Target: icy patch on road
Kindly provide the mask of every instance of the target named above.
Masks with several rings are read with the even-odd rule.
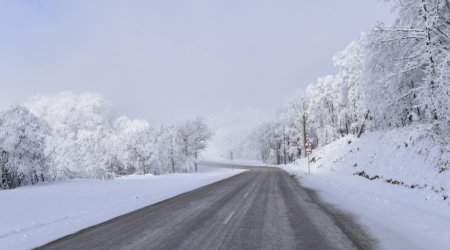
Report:
[[[142,176],[136,175],[121,177],[114,180],[90,180],[82,179],[44,184],[0,191],[0,198],[2,205],[0,216],[0,249],[30,249],[67,235],[138,209],[232,176],[243,172],[241,170],[213,168],[199,165],[199,173],[177,174],[170,174],[157,176],[149,175]]]

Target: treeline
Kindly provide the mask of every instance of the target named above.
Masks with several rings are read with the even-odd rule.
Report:
[[[398,16],[392,26],[378,25],[370,32],[361,36],[333,58],[334,64],[340,69],[338,74],[321,77],[287,101],[285,106],[276,121],[262,126],[251,136],[258,148],[262,159],[267,163],[278,164],[292,162],[301,157],[305,138],[312,138],[316,146],[325,145],[349,134],[360,136],[366,131],[385,130],[417,124],[430,124],[430,134],[443,143],[448,143],[450,134],[450,6],[447,0],[394,0],[393,3]]]
[[[55,96],[46,96],[36,97],[23,105],[10,108],[0,113],[0,189],[7,189],[49,180],[60,180],[74,178],[93,178],[108,179],[118,175],[141,174],[161,174],[171,172],[186,172],[196,170],[196,163],[200,153],[204,149],[212,133],[201,119],[190,120],[178,125],[159,125],[153,126],[142,120],[131,120],[126,117],[122,117],[112,120],[110,104],[99,94],[87,94],[77,95],[69,93],[63,93]]]

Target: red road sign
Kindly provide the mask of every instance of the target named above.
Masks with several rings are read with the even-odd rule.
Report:
[[[305,151],[306,155],[308,155],[312,154],[312,143],[308,138],[305,143]]]
[[[308,138],[305,143],[305,148],[312,148],[312,143]]]

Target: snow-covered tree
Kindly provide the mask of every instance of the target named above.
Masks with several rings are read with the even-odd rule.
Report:
[[[84,178],[100,178],[107,179],[117,175],[140,174],[161,174],[169,172],[188,171],[196,167],[199,154],[204,149],[212,133],[201,119],[190,120],[178,126],[172,125],[164,125],[152,126],[147,121],[139,120],[131,120],[126,117],[119,117],[114,123],[110,111],[110,104],[102,95],[89,93],[77,95],[72,93],[62,93],[54,96],[38,96],[33,98],[22,107],[15,107],[2,113],[0,119],[0,146],[1,188],[7,188],[49,179]]]
[[[289,163],[294,161],[302,156],[303,146],[306,140],[309,129],[307,128],[308,112],[308,101],[304,93],[305,92],[298,91],[295,95],[288,99],[283,110],[280,115],[281,121],[284,125],[283,129],[286,135],[287,139],[287,151],[289,155]]]
[[[289,161],[299,159],[305,138],[312,138],[316,147],[327,144],[349,134],[353,134],[359,137],[367,130],[383,130],[406,126],[416,123],[433,124],[433,136],[440,136],[439,141],[448,141],[447,137],[450,132],[450,2],[446,0],[392,0],[397,14],[397,20],[391,25],[379,24],[375,29],[355,40],[333,58],[334,63],[338,70],[337,74],[320,77],[288,100],[287,104],[273,122],[263,125],[251,135],[256,137],[263,161],[280,164],[280,158],[286,159],[286,147]]]
[[[33,114],[48,122],[53,129],[48,141],[46,149],[46,153],[51,159],[54,178],[70,178],[77,177],[100,178],[107,178],[111,177],[111,173],[109,173],[106,166],[109,159],[106,158],[109,145],[105,142],[112,132],[111,130],[110,105],[101,95],[95,94],[85,94],[77,95],[70,93],[63,93],[53,96],[39,96],[32,99],[26,105]]]
[[[364,68],[365,58],[366,36],[364,33],[360,38],[350,43],[345,49],[338,53],[333,57],[334,65],[339,68],[339,77],[340,83],[336,90],[337,91],[338,119],[339,134],[342,136],[349,134],[361,135],[365,128],[368,117],[370,113],[367,106],[364,103],[368,95],[363,88],[362,76]]]
[[[374,105],[383,98],[386,103],[374,108],[374,114],[378,127],[394,127],[403,126],[416,122],[425,122],[434,124],[437,130],[447,127],[449,111],[448,105],[449,93],[449,83],[446,76],[449,63],[450,43],[449,39],[450,29],[450,6],[447,0],[416,0],[410,1],[397,0],[393,1],[398,14],[397,20],[390,26],[379,25],[369,36],[370,45],[368,56],[368,67],[365,72],[367,76],[367,90],[374,94],[367,104]]]
[[[180,134],[176,126],[172,125],[159,125],[156,129],[156,141],[159,166],[164,172],[170,172],[174,173],[180,171],[186,171],[184,162],[185,156],[183,152],[182,141]]]
[[[338,102],[337,89],[342,80],[337,78],[339,76],[328,75],[328,76],[318,78],[316,82],[309,85],[306,91],[309,99],[308,111],[309,123],[315,128],[317,128],[316,133],[318,134],[320,143],[326,144],[339,138],[338,127]]]
[[[280,164],[284,163],[283,138],[284,140],[282,130],[280,130],[281,125],[277,121],[272,123],[266,123],[260,126],[255,132],[258,136],[258,145],[260,152],[262,160],[267,163],[272,164]]]
[[[48,163],[44,153],[46,137],[50,132],[50,128],[47,123],[30,113],[25,107],[20,106],[16,106],[0,113],[0,189],[14,188],[22,185],[33,184],[47,179],[48,175]]]
[[[206,148],[208,140],[212,137],[212,133],[202,119],[196,119],[187,121],[179,127],[179,134],[182,140],[180,141],[183,153],[186,158],[186,163],[192,162],[196,172],[200,152]]]
[[[139,120],[130,120],[126,117],[121,117],[116,120],[114,127],[117,138],[116,143],[118,147],[116,147],[116,153],[119,159],[122,163],[123,169],[119,169],[120,171],[116,174],[133,174],[131,173],[146,174],[150,173],[157,174],[161,172],[155,170],[155,146],[154,133],[153,129],[148,122]]]

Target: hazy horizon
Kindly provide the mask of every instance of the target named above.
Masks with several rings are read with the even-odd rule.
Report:
[[[208,117],[223,113],[246,110],[260,114],[255,116],[271,114],[281,106],[284,98],[322,75],[335,73],[331,57],[363,32],[371,29],[378,21],[391,22],[390,4],[380,1],[361,1],[357,0],[309,2],[305,3],[293,0],[279,1],[149,1],[77,1],[26,0],[22,1],[1,1],[0,8],[2,18],[0,25],[3,36],[0,45],[2,56],[0,60],[0,107],[4,107],[21,102],[36,94],[46,95],[66,91],[77,93],[90,92],[102,93],[112,103],[116,114],[157,122],[173,122],[197,116]]]

